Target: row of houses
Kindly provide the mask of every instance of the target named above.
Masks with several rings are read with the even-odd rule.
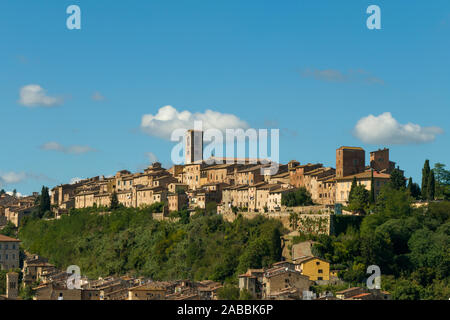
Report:
[[[6,193],[2,193],[0,196],[0,227],[4,226],[9,221],[15,225],[16,227],[20,225],[20,223],[24,217],[30,215],[32,211],[36,208],[36,200],[38,196],[38,193],[33,193],[33,195],[25,197],[19,197],[14,195],[10,195]]]
[[[72,278],[72,274],[58,269],[46,259],[36,255],[31,255],[24,260],[23,273],[23,285],[33,286],[34,300],[213,300],[217,299],[217,292],[222,286],[220,283],[209,280],[199,281],[181,280],[173,281],[155,281],[141,277],[137,278],[127,276],[92,279],[82,276],[78,280],[78,285],[76,286]],[[70,286],[71,282],[74,286]]]
[[[192,208],[205,208],[207,202],[215,202],[219,204],[219,212],[231,211],[232,207],[245,208],[250,211],[261,212],[280,212],[282,195],[294,191],[298,188],[305,188],[309,192],[314,203],[331,206],[338,202],[346,205],[353,180],[369,189],[373,188],[377,197],[381,189],[390,180],[390,173],[395,167],[395,163],[389,161],[389,149],[383,149],[370,153],[370,165],[365,165],[365,151],[358,147],[340,147],[336,152],[336,168],[324,167],[321,163],[301,165],[298,161],[293,160],[284,165],[280,164],[277,173],[273,174],[270,164],[257,161],[225,163],[213,163],[209,160],[174,166],[166,171],[159,162],[154,163],[142,172],[132,173],[126,170],[119,171],[112,177],[97,177],[84,180],[73,184],[61,185],[52,189],[51,201],[57,211],[64,211],[70,208],[83,208],[95,206],[109,206],[112,193],[117,193],[119,202],[128,207],[139,207],[163,201],[168,204],[168,211],[176,211],[185,206]]]
[[[357,183],[375,191],[375,197],[390,178],[390,174],[395,167],[395,163],[389,160],[389,148],[370,152],[370,163],[366,165],[364,148],[356,147],[341,147],[336,150],[336,168],[326,167],[319,163],[300,164],[300,162],[293,160],[286,164],[277,164],[278,170],[274,172],[272,163],[259,159],[233,159],[213,157],[204,161],[200,153],[194,150],[196,146],[202,148],[203,144],[202,135],[195,135],[189,130],[187,140],[200,138],[199,142],[187,146],[186,160],[184,165],[175,165],[168,169],[163,168],[157,161],[141,172],[133,173],[127,170],[122,170],[109,177],[99,176],[82,180],[71,184],[58,185],[51,190],[51,205],[56,214],[66,213],[70,208],[105,207],[110,206],[112,194],[117,194],[118,201],[126,207],[137,207],[148,206],[158,202],[166,202],[168,211],[177,211],[184,207],[192,209],[206,207],[207,202],[217,202],[219,212],[226,212],[236,207],[258,212],[275,212],[281,210],[281,200],[284,194],[294,191],[298,188],[304,188],[309,192],[314,203],[332,207],[335,203],[347,204],[352,182],[355,178]],[[15,202],[4,205],[0,198],[0,224],[8,220],[19,226],[21,219],[32,211],[36,197],[16,198]],[[191,158],[195,154],[199,154],[201,159]]]

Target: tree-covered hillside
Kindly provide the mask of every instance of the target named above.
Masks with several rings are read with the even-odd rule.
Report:
[[[388,186],[383,189],[371,214],[364,217],[359,228],[351,227],[341,234],[333,236],[321,236],[314,238],[319,241],[313,248],[314,253],[332,262],[332,268],[341,270],[339,275],[345,281],[354,285],[363,285],[367,277],[366,270],[369,265],[379,265],[382,275],[382,289],[390,291],[394,299],[450,299],[450,201],[435,202],[419,208],[412,207],[409,191],[404,188],[396,189]]]
[[[125,274],[146,276],[155,279],[179,279],[188,278],[196,280],[210,279],[218,281],[237,281],[237,274],[244,272],[250,267],[261,267],[280,260],[281,254],[280,236],[283,230],[280,222],[262,217],[248,221],[240,217],[232,223],[224,221],[221,216],[214,213],[199,212],[186,219],[181,219],[177,223],[153,220],[150,212],[145,209],[121,208],[106,214],[101,214],[99,209],[74,210],[74,211],[58,220],[29,219],[20,230],[20,238],[27,251],[47,257],[61,269],[73,264],[80,266],[82,273],[92,277]]]

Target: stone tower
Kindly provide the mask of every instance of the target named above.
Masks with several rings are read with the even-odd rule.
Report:
[[[336,150],[336,177],[338,178],[347,176],[359,173],[364,172],[365,168],[365,152],[363,148],[357,147],[347,147],[343,146]]]
[[[185,147],[185,164],[190,164],[203,161],[203,131],[195,130],[189,130],[186,132]]]
[[[8,272],[6,276],[7,285],[6,288],[6,295],[7,299],[17,299],[18,295],[18,273],[14,272]]]

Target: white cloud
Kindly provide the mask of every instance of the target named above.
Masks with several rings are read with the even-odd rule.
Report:
[[[20,173],[14,172],[9,172],[1,173],[0,171],[0,185],[7,184],[15,184],[20,182],[26,179],[27,178],[27,174],[24,172],[18,172]]]
[[[62,152],[68,154],[82,154],[96,151],[96,150],[88,146],[77,145],[67,146],[63,146],[62,144],[55,142],[48,142],[40,146],[41,151],[42,150],[49,151],[55,151]]]
[[[82,180],[81,178],[75,177],[71,179],[69,183],[71,184],[75,184]]]
[[[192,113],[186,110],[180,112],[172,106],[164,106],[157,111],[156,115],[148,114],[142,116],[141,129],[148,134],[165,139],[170,139],[171,133],[176,129],[193,129],[194,121],[202,121],[203,126],[203,130],[214,128],[223,131],[226,129],[235,129],[239,128],[246,129],[250,126],[246,122],[240,119],[236,115],[222,113],[215,111],[207,110],[203,113]]]
[[[436,135],[444,133],[442,129],[438,127],[421,127],[420,125],[411,123],[403,124],[398,123],[396,119],[392,117],[391,112],[385,112],[378,116],[370,115],[359,120],[354,129],[354,135],[364,143],[373,144],[381,144],[390,145],[394,144],[427,143],[435,140]]]
[[[145,153],[145,154],[148,159],[150,163],[153,163],[157,161],[158,160],[157,156],[153,153],[152,152],[149,152]]]
[[[20,198],[24,196],[19,192],[16,192],[16,197]],[[13,196],[14,192],[12,191],[8,191],[5,193],[9,195],[12,196]]]
[[[42,106],[46,107],[50,107],[55,106],[62,103],[62,98],[58,97],[48,96],[45,91],[40,85],[34,84],[23,86],[20,90],[20,96],[19,103],[25,106],[30,107]]]
[[[97,101],[101,101],[105,100],[105,98],[100,92],[96,91],[97,92],[94,92],[91,98],[93,99],[91,100]]]

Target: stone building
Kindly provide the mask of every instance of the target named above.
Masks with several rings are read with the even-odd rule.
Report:
[[[365,152],[363,148],[357,147],[350,147],[342,146],[336,150],[336,177],[339,178],[359,173],[364,172],[365,168]]]
[[[362,185],[370,192],[372,185],[371,170],[367,170],[367,171],[353,175],[346,176],[344,177],[336,178],[336,203],[347,204],[349,195],[351,188],[352,182],[355,177],[358,185]],[[375,199],[379,194],[381,188],[389,182],[390,178],[390,174],[382,173],[373,170],[374,189],[375,193]]]
[[[389,149],[385,148],[383,149],[378,149],[380,150],[370,152],[370,167],[377,171],[390,174],[395,168],[395,162],[390,161],[389,156]]]
[[[295,269],[303,275],[308,276],[310,280],[315,281],[326,280],[330,280],[330,263],[323,259],[317,257],[311,256],[302,256],[304,257],[299,257],[293,260],[295,265]]]
[[[262,293],[262,299],[275,299],[278,294],[288,289],[291,291],[296,298],[301,299],[303,291],[308,291],[313,282],[309,280],[309,278],[292,268],[281,266],[283,267],[274,267],[265,271],[262,281],[263,290]]]
[[[180,211],[183,207],[188,205],[188,198],[185,192],[181,193],[178,193],[168,194],[167,198],[168,200],[168,204],[169,212],[176,211]]]
[[[3,270],[9,270],[19,268],[19,248],[20,240],[9,237],[0,234],[0,268]]]

